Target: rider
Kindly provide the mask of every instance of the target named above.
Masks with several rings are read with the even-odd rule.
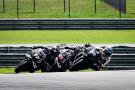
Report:
[[[60,53],[55,59],[56,64],[52,67],[55,68],[52,70],[59,72],[63,72],[67,70],[70,66],[70,65],[74,58],[75,54],[74,50],[66,49],[62,49],[61,48]]]
[[[82,48],[79,53],[76,54],[76,57],[72,65],[70,66],[69,71],[77,71],[81,69],[91,68],[95,70],[100,70],[100,68],[105,66],[105,65],[109,63],[112,55],[113,49],[110,47],[104,47],[98,48],[93,46],[89,44],[84,44],[86,45],[82,46]]]
[[[101,52],[101,57],[102,65],[103,67],[109,63],[111,59],[113,51],[114,50],[110,47],[104,47],[106,46],[102,47],[99,49],[100,54]]]
[[[105,65],[106,65],[110,62],[112,55],[113,51],[114,50],[110,47],[102,46],[104,47],[96,48],[95,47],[96,56],[97,58],[96,57],[97,61],[96,59],[96,63],[93,64],[97,64],[92,67],[92,68],[98,71],[99,70],[103,67],[105,67]],[[92,58],[94,56],[92,53]]]
[[[41,71],[44,72],[52,72],[53,70],[53,66],[56,62],[55,63],[55,59],[59,54],[60,52],[57,48],[49,46],[45,47],[41,46],[35,46],[37,47],[33,47],[33,49],[42,49],[42,52],[45,53],[41,55],[44,55],[45,58],[42,60],[41,64],[40,68],[41,66]]]

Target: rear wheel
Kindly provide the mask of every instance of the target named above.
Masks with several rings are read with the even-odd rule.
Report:
[[[77,71],[81,70],[81,66],[82,68],[84,61],[83,63],[83,59],[82,59],[77,62],[72,64],[72,65],[69,69],[69,71]]]

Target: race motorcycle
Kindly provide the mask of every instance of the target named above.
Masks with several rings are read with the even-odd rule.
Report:
[[[72,50],[68,49],[63,49],[59,51],[61,52],[60,53],[55,59],[56,64],[54,68],[57,70],[55,71],[61,72],[65,72],[68,68],[69,70],[70,65],[74,58],[75,54],[76,53]]]
[[[81,49],[78,54],[76,54],[75,58],[72,64],[69,69],[69,71],[77,71],[86,69],[90,68],[96,70],[94,71],[99,71],[101,69],[101,65],[102,65],[101,61],[100,61],[98,56],[99,52],[97,52],[95,48],[91,47],[87,47],[89,48],[84,49],[86,48]]]
[[[23,72],[27,71],[31,73],[35,72],[36,71],[41,69],[43,65],[43,63],[42,62],[45,57],[46,57],[45,50],[44,50],[40,48],[36,49],[34,49],[29,51],[29,52],[25,54],[25,59],[21,61],[15,69],[15,73]]]
[[[61,48],[59,49],[59,53],[56,54],[58,55],[55,55],[51,56],[53,55],[49,56],[50,55],[46,56],[49,58],[45,59],[46,63],[42,69],[40,70],[43,72],[65,72],[68,68],[69,70],[70,64],[70,63],[74,57],[74,51],[72,50]]]

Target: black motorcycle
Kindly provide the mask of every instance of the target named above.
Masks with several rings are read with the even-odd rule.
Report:
[[[70,63],[74,57],[74,51],[73,50],[63,49],[65,48],[61,48],[58,50],[60,51],[54,54],[56,55],[52,54],[48,54],[46,59],[44,60],[45,62],[44,67],[40,70],[43,72],[65,72],[68,68],[69,70],[70,64]]]
[[[43,63],[42,62],[43,60],[46,56],[44,52],[43,53],[44,50],[40,48],[36,49],[34,49],[29,51],[29,52],[25,54],[25,59],[19,63],[17,67],[16,66],[15,71],[16,73],[28,71],[28,72],[32,73],[36,71],[41,69],[43,65],[42,66]]]
[[[101,68],[102,63],[100,61],[98,55],[99,54],[96,49],[92,47],[88,47],[88,48],[81,49],[78,54],[76,54],[75,58],[72,64],[69,69],[69,71],[77,71],[90,68],[96,70],[94,71],[99,71]]]

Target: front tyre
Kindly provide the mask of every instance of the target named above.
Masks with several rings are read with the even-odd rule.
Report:
[[[100,71],[101,68],[100,65],[93,65],[92,69],[94,69],[96,71]]]

